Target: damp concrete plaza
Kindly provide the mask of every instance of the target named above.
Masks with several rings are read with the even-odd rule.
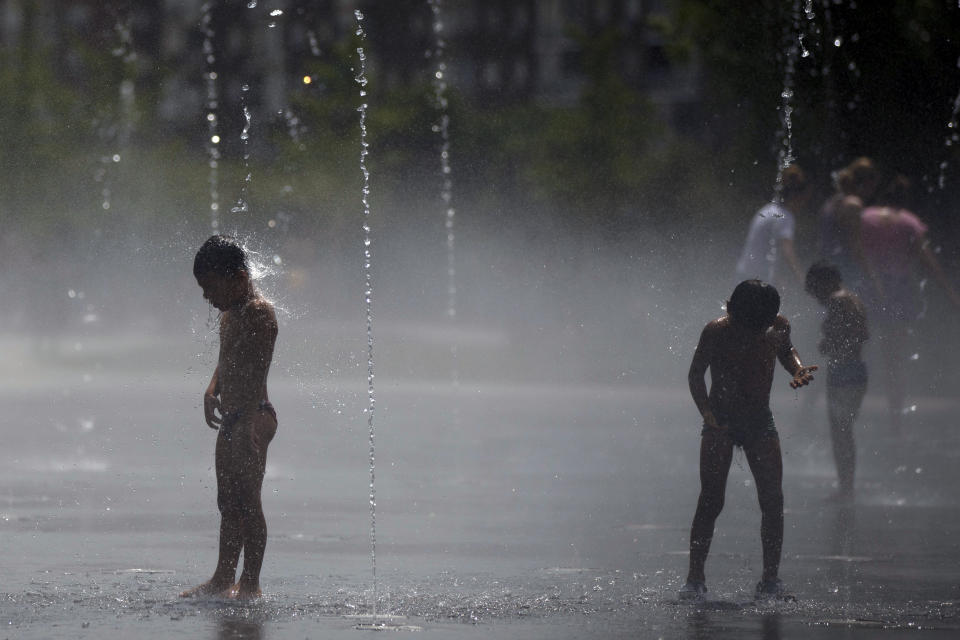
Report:
[[[696,413],[685,387],[685,362],[678,361],[663,385],[540,383],[507,377],[459,380],[383,375],[378,393],[376,550],[379,610],[407,632],[446,638],[870,638],[955,637],[959,631],[960,500],[955,490],[960,446],[954,427],[960,401],[919,396],[900,436],[886,428],[884,398],[869,394],[857,432],[859,459],[856,502],[848,507],[827,502],[834,481],[822,394],[794,394],[778,376],[772,401],[784,450],[786,525],[782,577],[798,602],[756,605],[751,598],[760,570],[759,515],[753,483],[742,454],[736,455],[707,570],[710,599],[700,606],[680,605],[675,599],[686,573],[688,533],[698,491]],[[372,598],[364,380],[355,374],[306,379],[277,371],[271,381],[271,397],[281,416],[263,490],[269,533],[261,602],[242,606],[223,600],[183,601],[176,594],[208,577],[216,557],[217,528],[212,431],[203,424],[199,400],[208,369],[184,365],[179,346],[87,341],[82,358],[61,346],[42,351],[10,340],[2,394],[6,412],[0,498],[0,542],[4,551],[0,638],[96,638],[171,637],[227,639],[357,638],[357,616],[369,612]]]

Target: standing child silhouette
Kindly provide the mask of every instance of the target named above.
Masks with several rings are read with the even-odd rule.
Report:
[[[706,593],[704,567],[712,539],[715,521],[723,508],[726,482],[735,446],[742,446],[756,483],[761,512],[761,538],[763,550],[763,573],[756,589],[757,599],[784,597],[784,587],[778,576],[783,534],[782,460],[779,439],[768,404],[776,360],[793,376],[790,387],[797,388],[811,382],[816,366],[805,367],[791,343],[789,321],[779,313],[780,296],[773,286],[758,280],[746,280],[737,286],[727,304],[727,315],[708,323],[703,330],[689,370],[689,385],[692,397],[703,418],[700,458],[701,490],[691,531],[688,580],[678,593],[681,600],[703,599]],[[704,376],[709,367],[712,383],[708,394]]]
[[[210,581],[182,593],[182,597],[213,595],[250,599],[261,596],[259,578],[267,537],[267,529],[261,503],[261,488],[265,470],[267,448],[277,429],[276,413],[268,398],[266,382],[278,330],[273,305],[261,295],[251,281],[244,248],[233,238],[215,235],[205,242],[196,255],[193,271],[205,299],[220,311],[220,345],[218,363],[203,399],[204,415],[207,425],[218,431],[215,453],[218,507],[221,514],[219,557],[215,571]],[[244,555],[244,565],[239,581],[233,584],[241,551]]]

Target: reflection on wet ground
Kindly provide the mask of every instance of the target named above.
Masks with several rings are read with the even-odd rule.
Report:
[[[825,424],[789,428],[800,407],[787,394],[774,400],[785,453],[786,534],[782,575],[798,603],[756,604],[751,598],[760,563],[755,490],[743,459],[735,462],[708,567],[709,600],[697,606],[678,604],[675,595],[685,573],[687,532],[697,494],[697,434],[692,407],[682,390],[592,387],[448,386],[423,384],[385,388],[380,401],[384,427],[378,437],[378,575],[382,578],[378,610],[405,617],[410,626],[452,638],[827,638],[916,637],[956,637],[960,632],[960,589],[957,584],[960,501],[955,494],[959,445],[952,428],[958,402],[927,403],[912,435],[902,439],[870,425],[884,404],[869,401],[859,436],[858,498],[853,505],[829,504],[833,478]],[[270,639],[357,637],[355,615],[368,613],[370,596],[362,385],[339,392],[336,401],[320,407],[295,384],[279,382],[271,393],[282,419],[272,450],[264,492],[270,530],[262,601],[246,607],[220,600],[177,600],[177,592],[204,579],[215,557],[216,527],[211,433],[199,420],[194,380],[175,380],[137,390],[123,385],[79,386],[60,396],[7,392],[4,403],[17,422],[4,425],[5,451],[0,473],[0,542],[4,550],[0,621],[11,638],[108,638],[166,636]]]

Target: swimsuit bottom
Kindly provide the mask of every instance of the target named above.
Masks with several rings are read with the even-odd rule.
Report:
[[[232,437],[232,430],[243,415],[241,411],[225,413],[219,431],[228,439]],[[262,412],[267,412],[277,422],[277,415],[274,406],[268,401],[261,401],[257,409]]]
[[[748,448],[765,437],[778,437],[772,413],[769,408],[751,415],[731,417],[719,413],[715,413],[718,423],[727,427],[725,433],[732,441],[734,445],[744,448]],[[705,434],[713,428],[704,425],[701,434]]]
[[[834,363],[832,362],[828,364],[827,375],[827,385],[835,387],[864,386],[868,383],[867,369],[865,363],[861,361],[849,361],[851,362]]]

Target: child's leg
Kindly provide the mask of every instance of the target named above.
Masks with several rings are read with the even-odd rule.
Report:
[[[213,576],[205,583],[179,594],[183,597],[218,594],[227,590],[233,585],[240,554],[243,548],[241,533],[241,507],[239,499],[239,488],[237,484],[236,461],[233,457],[233,442],[228,432],[221,429],[216,441],[215,458],[215,469],[217,481],[217,503],[221,516],[218,562]]]
[[[262,483],[265,471],[267,448],[277,429],[277,424],[273,416],[261,410],[253,421],[249,428],[258,432],[259,447],[254,447],[248,439],[239,448],[238,461],[244,471],[239,483],[242,508],[241,531],[244,553],[244,565],[237,587],[237,596],[255,596],[259,594],[259,579],[267,538],[267,527],[262,507],[261,496]],[[244,430],[245,436],[249,437],[249,432]]]
[[[733,448],[732,442],[726,434],[716,430],[706,429],[701,439],[700,460],[700,469],[701,489],[690,535],[690,558],[688,582],[705,582],[704,566],[713,536],[715,520],[723,509],[726,482],[732,460]]]
[[[210,583],[227,581],[227,587],[231,586],[235,577],[236,569],[243,546],[240,527],[242,514],[241,510],[238,461],[234,454],[236,431],[226,436],[222,431],[218,436],[216,447],[216,473],[218,489],[217,502],[221,517],[219,548],[219,556],[216,571]]]
[[[761,510],[761,538],[763,550],[763,581],[777,580],[782,547],[783,529],[782,460],[779,439],[774,436],[761,438],[745,450],[748,463],[756,483],[759,503]]]
[[[853,492],[855,471],[855,463],[854,422],[860,408],[866,389],[866,385],[854,385],[850,386],[827,386],[828,411],[833,449],[839,480],[839,489],[842,494],[849,494]]]

